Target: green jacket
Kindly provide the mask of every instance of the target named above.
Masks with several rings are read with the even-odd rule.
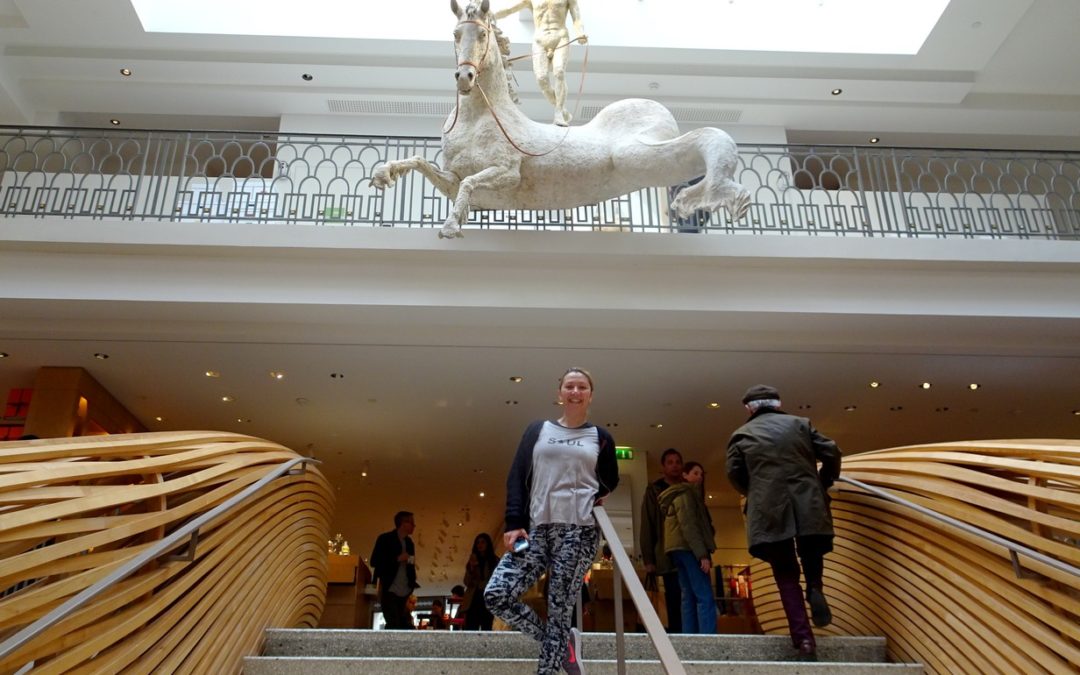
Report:
[[[759,545],[807,535],[833,535],[833,527],[826,490],[841,473],[841,454],[835,442],[818,432],[808,419],[766,408],[758,411],[731,436],[727,451],[726,472],[733,486],[746,497],[747,534],[750,554],[757,556]]]
[[[649,484],[642,499],[639,542],[642,559],[645,564],[655,566],[657,574],[662,575],[675,572],[675,568],[667,557],[664,546],[663,527],[663,516],[661,512],[658,499],[660,494],[670,486],[662,477],[661,478]]]
[[[692,483],[680,483],[670,487],[660,495],[659,502],[664,518],[664,547],[666,553],[682,550],[691,551],[698,560],[708,558],[716,548],[714,531],[700,486]]]

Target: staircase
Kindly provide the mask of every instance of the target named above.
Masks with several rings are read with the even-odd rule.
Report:
[[[263,655],[245,658],[245,675],[357,674],[430,675],[503,675],[535,673],[538,644],[517,632],[317,630],[272,629],[267,632]],[[884,637],[826,637],[818,639],[819,663],[798,662],[787,636],[733,635],[673,635],[672,642],[689,675],[711,675],[834,674],[841,675],[915,675],[923,673],[921,664],[887,664]],[[614,675],[617,671],[614,633],[584,633],[581,657],[588,675]],[[646,634],[626,634],[627,673],[634,675],[662,675],[664,671]]]

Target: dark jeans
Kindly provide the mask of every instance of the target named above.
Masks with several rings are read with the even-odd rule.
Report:
[[[668,619],[667,629],[668,633],[674,634],[683,633],[683,625],[681,617],[682,608],[681,589],[677,570],[662,575]]]
[[[790,635],[795,646],[806,640],[815,643],[813,632],[808,617],[802,588],[800,584],[800,561],[802,575],[805,579],[807,589],[814,588],[823,589],[823,557],[832,547],[832,535],[819,535],[794,538],[755,546],[754,555],[770,563],[788,623]]]
[[[407,615],[406,606],[407,598],[399,596],[387,590],[380,592],[379,598],[382,612],[384,617],[386,629],[408,629],[414,627],[412,622]]]
[[[484,603],[483,596],[483,588],[479,588],[476,593],[469,608],[466,611],[464,619],[464,630],[492,631],[493,626],[493,616]]]

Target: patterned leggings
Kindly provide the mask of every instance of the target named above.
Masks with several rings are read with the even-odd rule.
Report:
[[[553,675],[561,670],[568,643],[572,616],[584,577],[596,553],[599,537],[597,527],[562,524],[543,524],[535,527],[529,534],[530,547],[522,553],[507,552],[500,560],[485,590],[484,597],[490,611],[511,626],[541,643],[537,675]],[[546,625],[533,609],[521,601],[520,597],[533,586],[546,569],[548,573],[547,611],[548,618]]]

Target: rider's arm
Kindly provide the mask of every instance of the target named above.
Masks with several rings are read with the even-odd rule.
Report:
[[[512,6],[494,12],[494,16],[496,19],[500,19],[515,13],[523,9],[532,9],[532,4],[531,0],[522,0]]]

